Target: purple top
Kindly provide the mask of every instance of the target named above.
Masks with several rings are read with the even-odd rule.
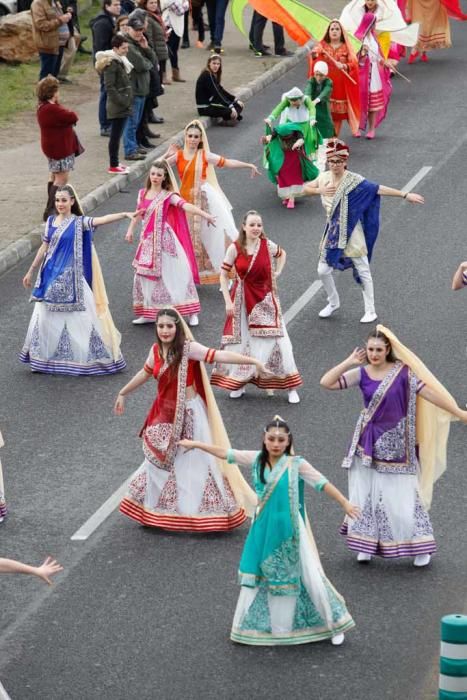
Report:
[[[383,472],[402,473],[416,473],[418,466],[415,426],[416,412],[416,395],[424,386],[407,366],[397,361],[381,382],[370,378],[365,368],[357,369],[359,380],[354,369],[346,373],[340,378],[340,387],[344,388],[358,384],[361,390],[365,407],[359,417],[348,454],[343,463],[343,467],[350,468],[355,455],[361,458],[363,465]]]

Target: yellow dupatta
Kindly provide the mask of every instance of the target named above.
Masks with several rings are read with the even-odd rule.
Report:
[[[458,420],[454,415],[434,405],[422,397],[417,395],[416,422],[416,436],[419,449],[420,473],[420,497],[425,508],[429,509],[431,503],[434,483],[439,479],[446,469],[447,463],[447,444],[451,421]],[[388,329],[378,323],[377,330],[384,334],[390,340],[395,356],[410,368],[414,373],[426,386],[444,397],[453,406],[453,411],[457,409],[457,403],[448,391],[430,371],[420,359],[410,350]]]

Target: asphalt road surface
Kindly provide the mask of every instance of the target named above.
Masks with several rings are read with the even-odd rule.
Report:
[[[50,552],[66,567],[51,589],[28,577],[3,577],[0,586],[0,679],[13,700],[168,700],[305,697],[314,700],[402,698],[421,700],[436,697],[440,616],[465,610],[467,572],[465,426],[452,425],[448,470],[437,486],[431,513],[440,550],[427,570],[416,570],[409,560],[372,562],[368,567],[359,566],[338,533],[342,512],[325,494],[308,493],[309,514],[327,575],[346,599],[357,625],[340,648],[323,643],[285,648],[257,648],[231,644],[229,632],[238,593],[236,570],[247,527],[222,535],[171,534],[140,527],[114,511],[85,542],[70,539],[143,461],[138,432],[155,390],[150,384],[127,401],[127,413],[118,419],[111,412],[116,391],[140,368],[153,341],[153,328],[131,326],[132,248],[123,241],[125,224],[99,229],[96,239],[114,319],[123,336],[122,348],[128,364],[126,372],[112,377],[76,378],[33,374],[17,360],[32,309],[20,282],[30,260],[0,278],[1,320],[0,368],[1,390],[0,423],[6,443],[2,456],[10,515],[0,530],[1,554],[36,563]],[[400,65],[413,83],[396,80],[389,115],[373,142],[351,140],[351,169],[383,184],[402,187],[426,166],[432,168],[415,189],[427,198],[424,208],[386,197],[382,205],[382,228],[372,264],[379,318],[419,354],[462,404],[467,398],[466,365],[465,294],[450,292],[450,281],[455,267],[464,257],[466,206],[465,172],[467,132],[465,122],[466,27],[453,23],[454,50],[434,53],[428,64]],[[358,324],[362,311],[361,293],[347,272],[336,276],[343,306],[329,321],[316,316],[326,299],[320,289],[288,325],[297,363],[305,380],[300,405],[290,406],[283,394],[269,400],[253,388],[237,403],[220,391],[215,392],[234,447],[259,448],[263,424],[277,412],[292,424],[297,450],[345,491],[346,475],[339,467],[360,408],[359,391],[332,394],[318,388],[321,374],[362,343],[369,329]],[[283,309],[288,310],[316,279],[317,253],[324,218],[318,198],[299,202],[294,211],[283,210],[267,177],[250,180],[247,171],[220,171],[219,178],[239,218],[251,207],[261,211],[268,235],[286,249],[289,258],[279,286]],[[286,89],[305,81],[304,63],[247,104],[245,121],[236,129],[212,129],[209,136],[212,152],[259,163],[262,121]],[[201,289],[202,317],[195,337],[211,346],[219,343],[223,321],[223,303],[217,289]],[[96,213],[134,209],[137,186],[113,199]]]

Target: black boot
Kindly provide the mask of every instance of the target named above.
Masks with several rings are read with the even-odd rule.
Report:
[[[43,221],[47,221],[48,217],[56,214],[55,199],[55,195],[58,189],[59,188],[49,181],[47,185],[48,194],[48,198],[47,202],[46,207],[43,213]]]

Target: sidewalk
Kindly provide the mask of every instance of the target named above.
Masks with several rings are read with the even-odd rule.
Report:
[[[40,238],[40,224],[46,198],[47,160],[40,150],[39,133],[34,113],[18,116],[14,126],[3,129],[0,138],[0,154],[2,178],[0,184],[0,273],[9,268],[38,245]],[[89,210],[120,190],[117,182],[122,180],[122,176],[113,177],[107,174],[108,160],[107,139],[100,136],[97,115],[98,77],[94,72],[87,71],[83,76],[72,72],[73,86],[62,86],[60,90],[61,101],[64,106],[76,110],[80,118],[76,129],[85,148],[85,153],[76,159],[75,169],[70,180]],[[165,119],[164,125],[151,125],[162,137],[154,140],[159,150],[161,144],[175,136],[192,119],[197,117],[194,94],[195,83],[210,54],[207,50],[195,48],[197,33],[190,31],[191,48],[178,51],[181,74],[187,83],[173,83],[166,87],[166,93],[159,100],[160,104],[157,113]],[[303,48],[292,60],[269,57],[256,58],[248,48],[248,42],[235,27],[228,10],[226,17],[222,82],[228,90],[236,94],[243,88],[250,88],[256,92],[272,79],[264,74],[279,63],[277,70],[281,73],[293,67],[304,53]],[[305,0],[307,4],[331,17],[340,12],[345,0]],[[150,158],[132,167],[131,181],[142,175]],[[271,24],[268,23],[264,37],[265,44],[273,46]],[[250,8],[245,12],[245,29],[249,27],[251,13]],[[252,103],[246,105],[245,114],[255,116]],[[102,186],[97,198],[84,196]],[[291,51],[297,47],[286,36],[286,45]],[[83,102],[83,92],[93,98]],[[25,235],[35,229],[33,235]]]

